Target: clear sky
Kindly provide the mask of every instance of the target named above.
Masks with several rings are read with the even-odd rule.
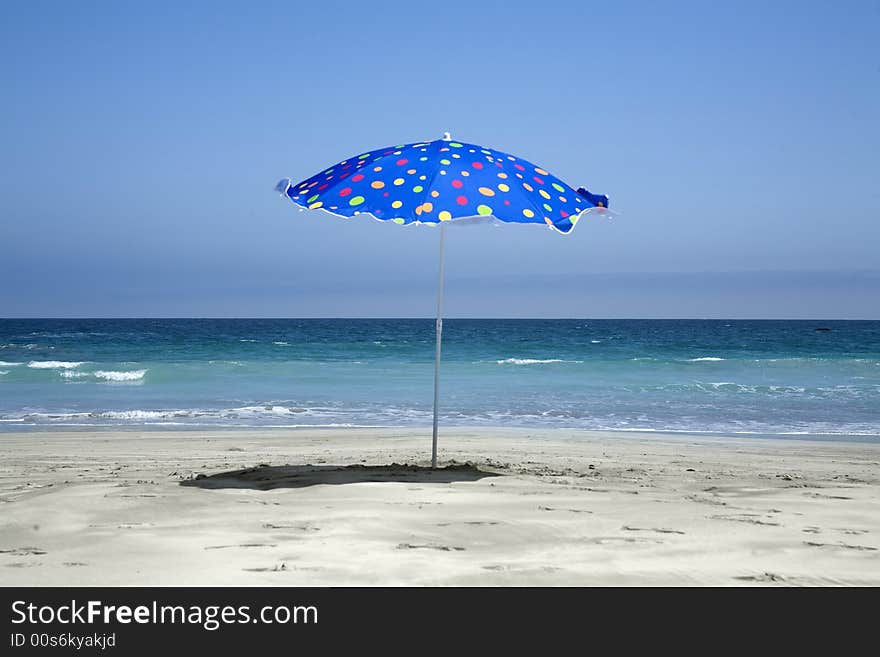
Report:
[[[450,316],[880,318],[880,2],[589,2],[584,0],[403,2],[10,2],[0,4],[0,146],[0,316],[431,316],[435,307],[437,231],[302,212],[272,191],[276,180],[287,175],[297,181],[349,156],[380,146],[440,137],[443,132],[525,157],[570,182],[607,195],[620,215],[612,221],[587,218],[565,238],[543,227],[460,227],[448,231],[446,307]]]

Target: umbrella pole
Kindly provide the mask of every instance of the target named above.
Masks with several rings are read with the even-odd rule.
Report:
[[[436,342],[434,384],[433,420],[432,459],[432,469],[437,467],[438,420],[439,404],[439,391],[442,329],[442,308],[444,273],[445,229],[445,223],[441,222],[440,229],[439,263],[438,282],[438,294],[436,324]]]

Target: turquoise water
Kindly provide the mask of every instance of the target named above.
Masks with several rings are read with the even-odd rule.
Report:
[[[551,320],[445,320],[441,415],[444,425],[554,426],[629,431],[642,430],[880,439],[880,321]],[[136,426],[154,428],[282,426],[398,426],[431,424],[434,334],[433,320],[175,320],[0,320],[0,431],[53,427]]]

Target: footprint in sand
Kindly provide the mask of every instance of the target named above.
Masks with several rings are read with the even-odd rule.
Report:
[[[661,533],[668,534],[676,534],[683,535],[686,533],[679,530],[664,528],[642,528],[625,525],[620,529],[627,531],[645,531]]]
[[[786,577],[772,573],[766,572],[760,575],[753,575],[735,576],[734,579],[752,582],[782,582],[786,581]]]
[[[842,543],[823,543],[807,541],[804,541],[804,544],[812,547],[825,548],[838,548],[861,551],[877,551],[878,548],[870,546],[857,545]]]
[[[17,548],[0,549],[0,554],[7,554],[11,556],[45,555],[48,552],[35,547],[21,547]]]
[[[739,514],[737,515],[713,515],[708,517],[711,519],[716,519],[737,522],[767,526],[781,526],[781,523],[762,520],[754,514]]]
[[[401,543],[396,546],[399,549],[430,549],[442,551],[465,551],[467,548],[456,546],[450,546],[438,544],[419,544]]]
[[[243,568],[242,570],[250,572],[281,572],[289,570],[284,562],[283,562],[272,567],[265,567]]]
[[[251,543],[245,543],[243,544],[227,545],[207,546],[202,549],[209,550],[221,549],[238,548],[246,548],[269,547],[277,547],[277,544]]]
[[[644,544],[648,543],[655,544],[664,544],[663,540],[655,539],[628,537],[608,536],[606,537],[596,537],[586,540],[585,542],[598,544],[600,545],[620,543],[640,543]]]

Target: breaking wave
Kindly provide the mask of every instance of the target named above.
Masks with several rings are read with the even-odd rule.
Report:
[[[124,381],[130,381],[139,380],[143,378],[147,371],[145,368],[140,370],[132,371],[96,371],[93,373],[95,377],[109,381],[115,381],[119,382]]]
[[[72,369],[84,364],[84,362],[62,361],[30,361],[27,366],[34,369]]]
[[[581,360],[546,359],[512,358],[502,359],[495,362],[500,365],[510,364],[511,365],[531,365],[540,364],[563,363],[572,363],[577,364],[585,362]]]

